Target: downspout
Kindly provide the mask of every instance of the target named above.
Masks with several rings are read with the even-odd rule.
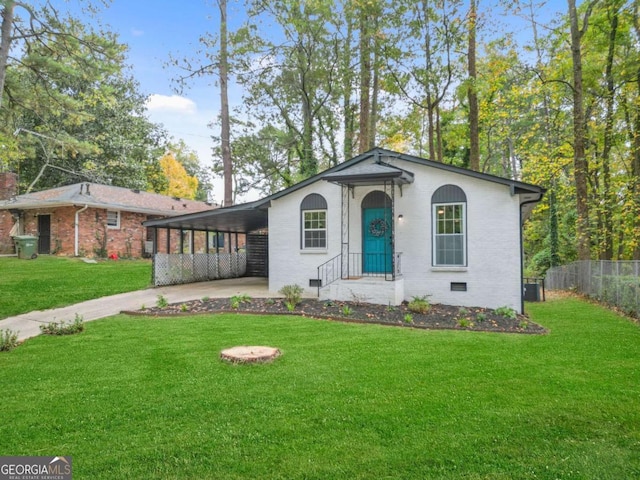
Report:
[[[79,256],[79,214],[84,211],[89,207],[86,203],[85,206],[75,212],[75,221],[74,225],[75,227],[74,250],[74,254],[76,257]]]
[[[537,199],[525,201],[520,204],[520,228],[519,226],[520,234],[520,277],[521,287],[520,291],[521,301],[521,314],[525,314],[524,303],[524,254],[523,233],[524,225],[523,210],[522,206],[533,203],[538,203],[542,198],[545,192],[542,192]]]

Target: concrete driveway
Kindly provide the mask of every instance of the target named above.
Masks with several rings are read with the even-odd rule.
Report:
[[[114,315],[126,310],[138,310],[144,305],[148,307],[155,306],[159,294],[163,295],[169,303],[175,303],[199,299],[204,297],[217,298],[230,297],[239,294],[246,294],[253,298],[266,297],[280,297],[280,294],[273,294],[268,291],[268,278],[247,277],[171,286],[152,288],[99,298],[64,307],[48,310],[31,312],[0,320],[0,329],[17,331],[19,340],[30,338],[40,334],[40,325],[52,322],[71,321],[75,319],[76,314],[81,315],[85,322]]]

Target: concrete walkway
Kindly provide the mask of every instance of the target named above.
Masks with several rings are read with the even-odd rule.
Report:
[[[138,310],[144,305],[148,307],[155,306],[159,295],[163,295],[169,303],[176,303],[199,299],[204,297],[217,298],[230,297],[239,294],[246,294],[253,298],[276,297],[282,296],[268,292],[268,282],[267,278],[247,277],[163,287],[152,288],[95,299],[65,307],[42,311],[36,311],[0,320],[0,329],[4,330],[8,329],[18,333],[18,339],[22,340],[36,336],[40,334],[40,325],[52,322],[71,321],[75,319],[76,314],[81,315],[84,321],[89,321],[114,315],[127,310]]]

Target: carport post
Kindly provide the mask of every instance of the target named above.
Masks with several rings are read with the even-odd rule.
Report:
[[[152,234],[153,246],[153,250],[152,252],[154,256],[158,253],[158,229],[154,227],[149,227],[153,229]]]

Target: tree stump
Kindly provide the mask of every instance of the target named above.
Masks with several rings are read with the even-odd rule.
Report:
[[[276,348],[264,346],[237,346],[220,351],[220,359],[233,363],[260,363],[269,362],[281,355],[281,351]]]

